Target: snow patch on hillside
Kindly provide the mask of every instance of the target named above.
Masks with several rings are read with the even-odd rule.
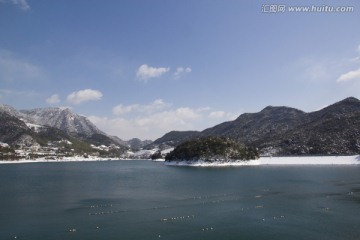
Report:
[[[19,119],[23,121],[24,121],[27,127],[31,129],[34,129],[35,132],[39,132],[43,127],[44,129],[44,126],[40,125],[27,122],[26,123],[23,119]]]

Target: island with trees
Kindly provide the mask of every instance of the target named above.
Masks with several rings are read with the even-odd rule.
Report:
[[[246,146],[240,143],[233,139],[227,137],[213,136],[209,136],[207,137],[197,138],[185,142],[177,146],[173,151],[166,155],[165,160],[167,162],[194,162],[201,161],[210,163],[217,162],[222,163],[227,162],[231,162],[253,160],[260,158],[257,150]]]

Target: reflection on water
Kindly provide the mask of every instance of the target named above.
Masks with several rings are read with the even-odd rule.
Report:
[[[217,168],[219,169],[168,167],[161,164],[144,161],[120,161],[114,162],[33,164],[4,165],[0,166],[0,188],[2,196],[0,200],[0,239],[46,239],[230,239],[360,239],[360,230],[357,225],[360,219],[360,166],[314,166],[270,167],[264,166]]]

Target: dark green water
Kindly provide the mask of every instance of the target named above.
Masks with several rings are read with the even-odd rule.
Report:
[[[302,166],[280,167],[260,166],[217,168],[172,167],[147,161],[117,161],[107,162],[41,163],[0,165],[0,239],[25,239],[29,240],[64,239],[238,239],[360,239],[360,166]],[[76,228],[76,232],[68,231]]]

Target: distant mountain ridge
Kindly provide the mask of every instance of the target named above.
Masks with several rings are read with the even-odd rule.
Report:
[[[201,135],[199,131],[172,131],[157,139],[155,141],[145,147],[148,149],[158,147],[161,149],[165,149],[171,147],[176,146],[183,142],[197,137]]]
[[[142,140],[138,138],[133,138],[129,140],[123,140],[116,136],[110,136],[110,138],[121,145],[126,146],[133,150],[134,151],[141,149],[146,146],[150,145],[152,142],[152,140]]]
[[[232,138],[243,144],[257,149],[261,155],[295,155],[318,154],[360,154],[360,100],[350,97],[326,107],[318,111],[307,113],[297,109],[283,106],[279,107],[269,106],[256,113],[243,113],[235,120],[222,123],[201,132],[195,131],[171,131],[153,142],[147,140],[143,141],[135,138],[128,141],[124,141],[117,137],[109,136],[101,131],[85,117],[77,114],[68,109],[52,108],[25,110],[19,111],[8,105],[0,105],[0,142],[7,143],[12,146],[19,144],[31,145],[36,144],[44,145],[52,141],[67,141],[76,143],[81,149],[88,148],[92,145],[114,145],[121,146],[123,150],[127,148],[138,149],[158,149],[162,150],[177,146],[186,141],[202,137],[213,136],[220,136]]]
[[[233,121],[225,122],[195,134],[187,132],[172,134],[166,134],[153,142],[159,145],[172,143],[175,146],[184,139],[188,139],[207,136],[221,136],[233,138],[240,142],[259,149],[260,154],[267,155],[293,155],[316,154],[360,154],[360,101],[354,97],[350,97],[322,109],[318,111],[307,113],[297,109],[288,107],[278,107],[268,106],[261,111],[256,113],[247,113],[241,114],[238,118]]]
[[[245,143],[249,143],[264,137],[283,133],[301,124],[306,114],[305,112],[292,108],[286,107],[275,107],[269,106],[257,113],[246,113],[241,115],[236,119],[234,121],[226,122],[205,130],[201,132],[201,135],[217,135],[231,137]]]
[[[152,143],[152,141],[150,140],[142,140],[138,138],[133,138],[131,139],[123,142],[128,145],[131,149],[136,150],[142,149],[144,147]]]

